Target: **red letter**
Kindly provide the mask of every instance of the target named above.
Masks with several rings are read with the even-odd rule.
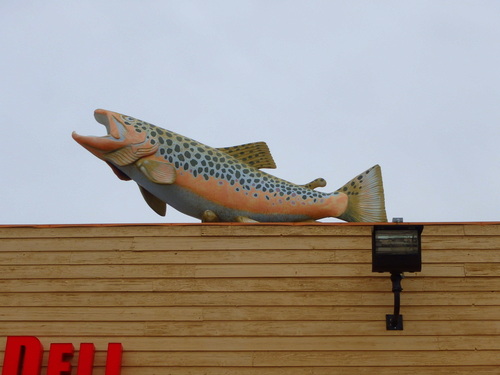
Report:
[[[90,343],[82,343],[80,345],[78,363],[77,371],[77,375],[92,375],[93,371],[95,348],[94,344]]]
[[[71,365],[70,361],[73,356],[74,350],[73,344],[67,343],[53,343],[50,347],[48,365],[47,371],[47,375],[71,375]]]
[[[2,375],[40,375],[43,352],[43,348],[41,343],[35,336],[9,336],[7,339],[3,366]]]
[[[108,343],[108,350],[106,362],[106,366],[105,375],[121,375],[121,369],[122,353],[123,349],[121,343]]]

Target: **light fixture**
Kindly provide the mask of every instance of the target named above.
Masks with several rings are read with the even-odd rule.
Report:
[[[393,225],[377,225],[373,227],[372,238],[372,272],[391,272],[392,289],[394,296],[394,314],[386,314],[386,326],[387,330],[403,330],[403,318],[400,314],[400,292],[403,290],[401,286],[401,281],[403,277],[403,272],[421,272],[421,234],[423,229],[423,225],[415,225],[401,224],[402,220]]]

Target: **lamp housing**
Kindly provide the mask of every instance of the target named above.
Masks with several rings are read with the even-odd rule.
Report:
[[[422,267],[421,246],[421,234],[423,229],[423,225],[413,225],[397,224],[395,225],[377,225],[373,227],[372,238],[372,272],[389,272],[393,273],[414,272],[420,272]]]

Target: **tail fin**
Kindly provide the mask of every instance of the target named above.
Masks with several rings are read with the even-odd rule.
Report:
[[[350,222],[386,222],[387,218],[385,208],[385,204],[383,184],[382,180],[381,169],[379,165],[376,165],[356,177],[339,189],[337,191],[348,195],[348,205],[346,211],[337,218]]]

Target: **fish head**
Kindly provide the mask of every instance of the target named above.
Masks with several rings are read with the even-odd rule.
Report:
[[[97,121],[105,126],[108,134],[102,137],[92,136],[83,136],[73,132],[72,136],[75,141],[99,158],[110,164],[118,166],[124,166],[129,165],[146,156],[154,154],[158,148],[158,141],[150,134],[154,126],[145,122],[123,114],[101,109],[96,109],[93,115]]]

